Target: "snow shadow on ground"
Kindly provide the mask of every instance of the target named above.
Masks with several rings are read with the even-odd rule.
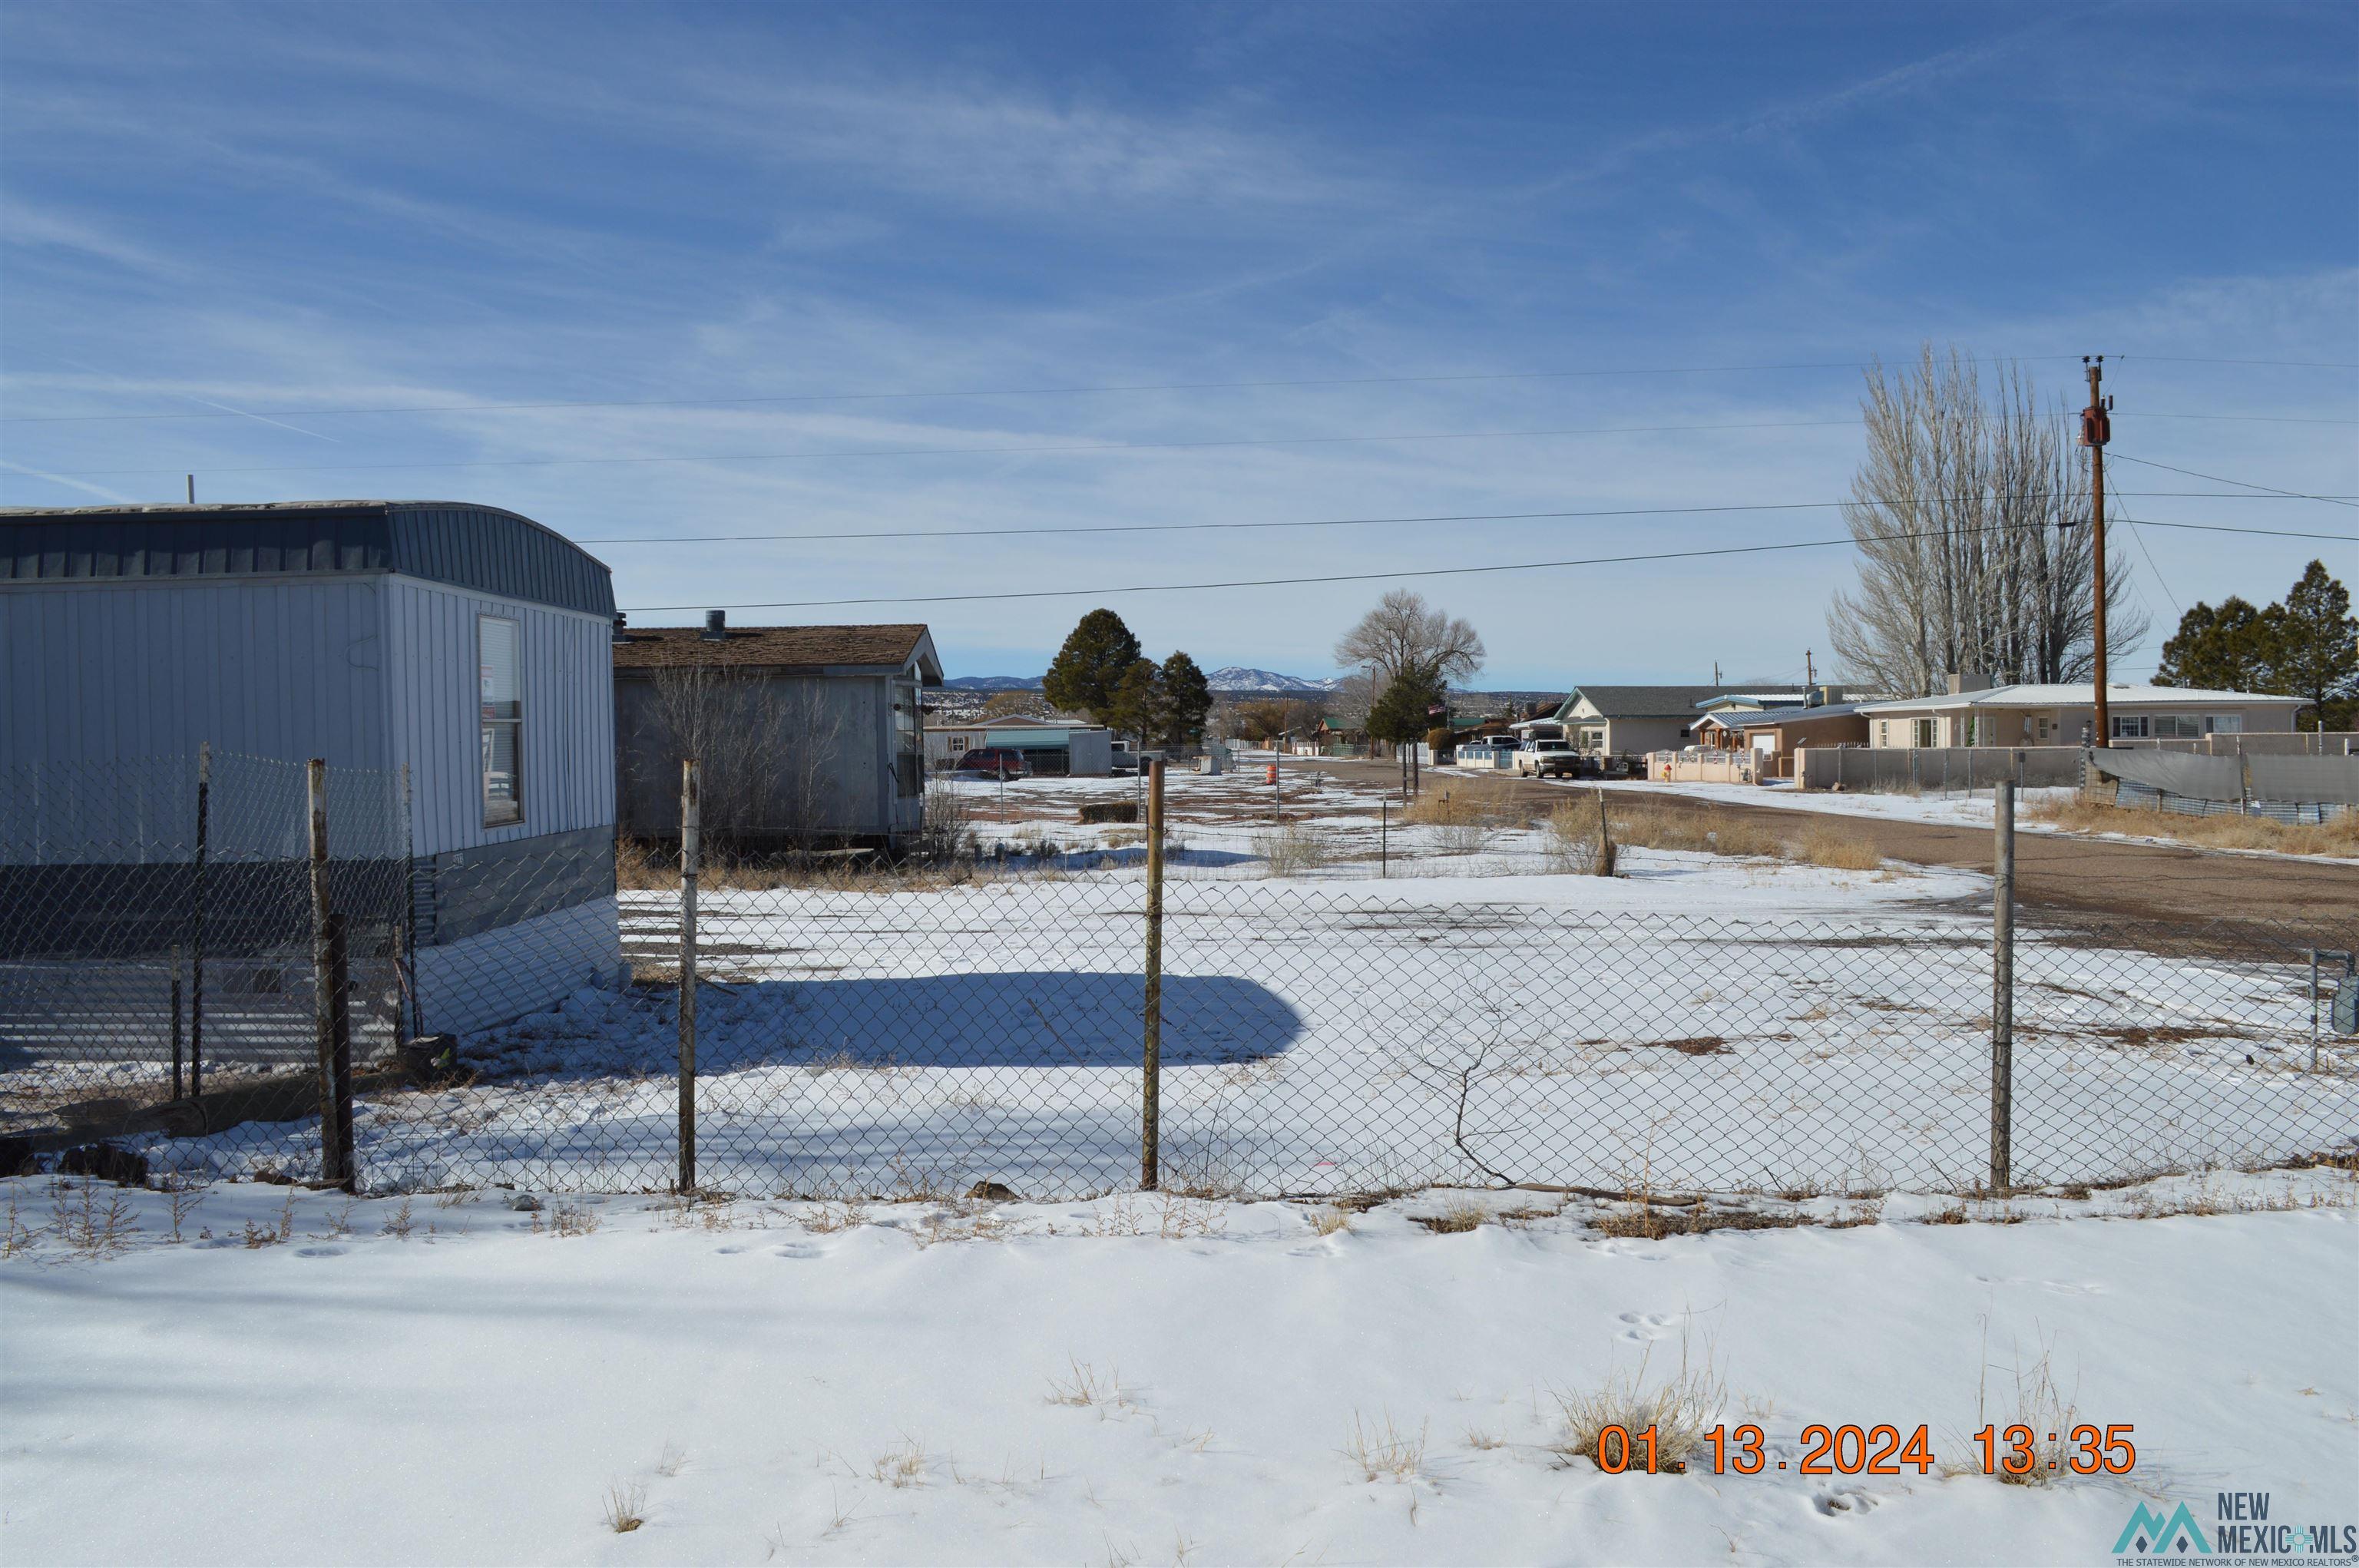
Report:
[[[729,1028],[705,1058],[716,1068],[818,1061],[848,1066],[906,1064],[984,1065],[1033,1068],[1122,1066],[1139,1062],[1145,982],[1136,974],[1000,971],[919,976],[759,982],[735,986],[746,1027]],[[1288,1051],[1303,1033],[1303,1018],[1289,1003],[1256,981],[1228,975],[1166,975],[1162,983],[1162,1060],[1172,1065],[1236,1062],[1273,1057]],[[759,1027],[765,1016],[776,1020],[775,1031]]]

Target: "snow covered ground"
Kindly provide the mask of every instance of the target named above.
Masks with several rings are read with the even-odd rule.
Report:
[[[1166,897],[1162,1099],[1164,1159],[1176,1179],[1206,1190],[1291,1193],[1397,1188],[1502,1172],[1524,1181],[1668,1188],[1963,1188],[1987,1169],[1990,975],[1985,919],[1925,908],[1924,895],[1972,887],[1968,876],[1901,877],[1640,850],[1624,876],[1172,883]],[[699,1052],[700,1181],[745,1193],[830,1196],[956,1192],[987,1180],[1033,1197],[1099,1192],[1128,1182],[1137,1168],[1143,894],[1134,870],[916,890],[720,889],[704,896]],[[2020,1181],[2111,1181],[2171,1169],[2268,1160],[2344,1145],[2359,1131],[2359,1082],[2349,1044],[2328,1039],[2312,1073],[2306,964],[2114,946],[2026,928],[2017,948],[2015,1169]],[[659,987],[581,992],[561,1007],[461,1041],[473,1084],[362,1096],[357,1125],[362,1168],[372,1185],[426,1189],[506,1181],[606,1192],[665,1187],[674,1173],[677,997]],[[158,1167],[219,1175],[313,1169],[315,1129],[293,1121],[147,1143]],[[659,960],[673,943],[668,894],[627,895],[625,941]]]
[[[1125,1197],[1075,1204],[672,1205],[651,1200],[363,1200],[247,1184],[210,1190],[175,1225],[164,1194],[6,1182],[10,1256],[0,1266],[1,1536],[10,1563],[2106,1563],[2140,1506],[2165,1516],[2182,1501],[2208,1532],[2220,1492],[2267,1492],[2272,1521],[2344,1525],[2359,1512],[2359,1371],[2345,1334],[2359,1264],[2350,1172],[2177,1180],[2084,1199],[2017,1198],[1953,1225],[1957,1204],[1894,1199],[1856,1226],[1647,1237],[1593,1206],[1512,1193],[1482,1203],[1539,1213],[1441,1235],[1413,1223],[1476,1200],[1428,1192],[1333,1224],[1316,1206]],[[1560,1402],[1625,1377],[1655,1388],[1680,1368],[1712,1368],[1704,1421],[1764,1429],[1763,1471],[1623,1475],[1569,1454]],[[2130,1474],[2006,1486],[1977,1472],[1970,1432],[2018,1419],[2130,1427]],[[1887,1476],[1801,1475],[1804,1426],[1926,1426],[1936,1466]],[[2020,1408],[2017,1384],[2044,1369],[2073,1410]],[[625,1534],[606,1523],[610,1496],[644,1522]]]
[[[1223,1193],[1331,1193],[1506,1177],[1601,1188],[1960,1191],[1988,1172],[1991,985],[1987,918],[1969,907],[1985,879],[1965,871],[1847,871],[1775,860],[1631,849],[1614,879],[1551,872],[1548,833],[1532,828],[1384,827],[1371,788],[1295,777],[1296,820],[1256,823],[1265,786],[1247,778],[1178,775],[1171,789],[1175,863],[1163,926],[1162,1158],[1174,1181]],[[966,881],[852,879],[840,886],[706,887],[701,914],[697,1108],[700,1183],[761,1197],[940,1194],[994,1181],[1030,1198],[1082,1196],[1124,1186],[1139,1162],[1145,900],[1136,830],[1072,822],[1075,801],[1133,790],[1132,780],[1043,780],[962,787],[991,812],[985,829],[1029,850]],[[2263,1162],[2346,1146],[2359,1134],[2359,1049],[2330,1036],[2313,1051],[2309,967],[2300,954],[2024,923],[2017,961],[2014,1170],[2018,1181],[2115,1181],[2169,1170]],[[624,894],[625,947],[651,984],[578,992],[558,1006],[460,1040],[464,1082],[428,1090],[375,1080],[357,1098],[362,1181],[375,1192],[520,1183],[582,1192],[661,1190],[675,1181],[678,1116],[677,896]],[[248,1120],[205,1137],[143,1135],[154,1168],[211,1178],[317,1171],[316,1124]],[[74,1096],[153,1095],[158,1063],[71,1063]],[[0,1086],[10,1105],[56,1092],[41,1059],[10,1058]],[[1047,854],[1049,833],[1101,835]]]

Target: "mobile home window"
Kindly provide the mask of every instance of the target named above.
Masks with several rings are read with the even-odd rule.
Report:
[[[478,619],[480,688],[481,780],[484,826],[492,828],[522,821],[521,762],[520,629],[516,620],[484,615]]]

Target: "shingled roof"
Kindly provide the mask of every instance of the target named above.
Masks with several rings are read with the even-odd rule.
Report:
[[[1585,697],[1605,719],[1668,718],[1694,719],[1699,704],[1727,691],[1717,686],[1617,685],[1607,686],[1582,685],[1574,689],[1559,711],[1559,718],[1570,717],[1571,708]]]
[[[728,626],[724,638],[713,639],[699,626],[626,629],[613,644],[614,665],[618,670],[708,665],[812,670],[832,668],[897,670],[918,657],[928,683],[939,682],[942,675],[925,624]]]

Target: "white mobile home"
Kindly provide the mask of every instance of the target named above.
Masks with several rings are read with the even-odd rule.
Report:
[[[614,603],[607,567],[542,525],[500,508],[450,502],[332,501],[230,506],[141,506],[0,511],[0,875],[57,889],[147,855],[162,811],[179,821],[201,746],[217,758],[212,813],[216,861],[244,834],[255,860],[300,858],[303,832],[300,762],[326,758],[344,792],[331,800],[332,844],[379,818],[351,856],[408,881],[398,942],[411,959],[400,1026],[412,1030],[469,1030],[540,1008],[587,983],[612,984],[621,964],[614,884],[613,709],[606,646]],[[81,786],[71,814],[44,782],[64,778]],[[280,779],[241,798],[232,779]]]

